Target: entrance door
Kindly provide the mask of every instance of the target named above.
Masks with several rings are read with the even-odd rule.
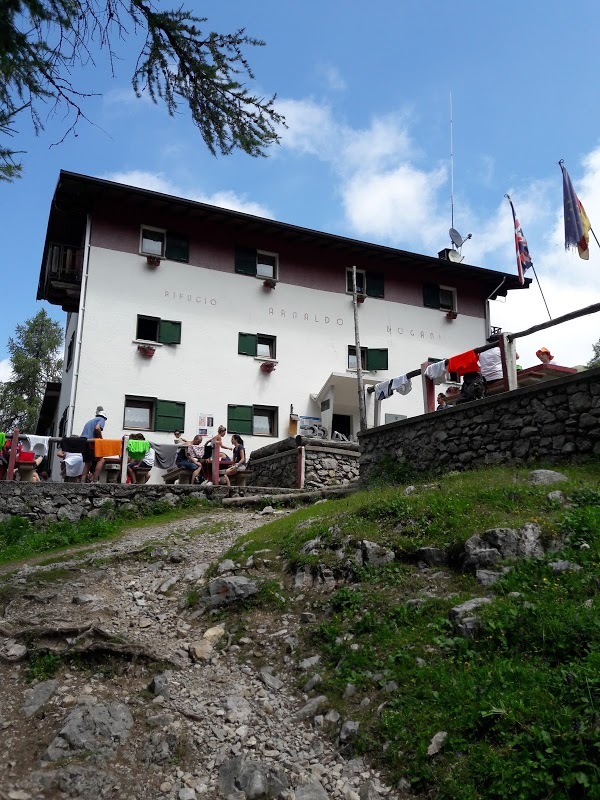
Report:
[[[332,417],[332,434],[337,431],[339,433],[345,435],[349,440],[352,434],[352,417],[349,415],[333,414]]]

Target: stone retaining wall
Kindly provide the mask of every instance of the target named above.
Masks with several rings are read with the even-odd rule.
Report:
[[[543,461],[554,463],[600,456],[600,368],[596,368],[441,411],[416,417],[371,429],[358,435],[361,448],[360,478],[363,483],[381,473],[385,459],[390,459],[393,466],[407,466],[418,472],[438,473],[452,469],[470,468],[488,464],[518,464]]]
[[[74,522],[84,518],[94,518],[107,511],[131,510],[137,513],[148,512],[155,503],[162,501],[174,507],[178,506],[191,495],[203,499],[206,494],[197,486],[166,486],[106,484],[82,484],[45,482],[35,483],[0,482],[0,522],[12,516],[20,516],[42,526],[52,522],[64,520]]]
[[[248,469],[252,471],[251,486],[298,488],[344,485],[358,478],[359,470],[359,448],[358,444],[333,440],[323,440],[298,436],[286,439],[253,451],[250,458]],[[304,460],[304,470],[301,465]],[[301,474],[297,475],[300,468]]]

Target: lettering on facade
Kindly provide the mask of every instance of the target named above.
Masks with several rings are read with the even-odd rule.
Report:
[[[331,324],[332,320],[329,316],[325,315],[321,316],[314,313],[291,311],[284,309],[279,309],[279,318],[287,318],[296,319],[300,318],[304,321],[319,324],[323,324],[327,325]],[[269,307],[268,311],[268,315],[273,317],[277,315],[276,309],[273,307]],[[335,323],[339,326],[343,326],[344,322],[343,318],[337,318]]]
[[[165,298],[169,298],[183,302],[193,303],[199,305],[206,305],[216,306],[218,301],[214,298],[212,298],[168,290],[164,290],[164,294]]]
[[[436,341],[441,341],[442,337],[440,333],[437,334],[433,332],[421,331],[417,331],[413,329],[406,331],[401,327],[394,328],[391,326],[387,326],[386,330],[388,334],[392,334],[396,333],[401,336],[408,336],[412,338],[419,338],[423,340]]]

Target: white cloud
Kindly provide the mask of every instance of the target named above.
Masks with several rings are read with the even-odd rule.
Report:
[[[445,181],[445,171],[440,169],[429,172],[419,171],[407,163],[391,171],[375,173],[361,171],[352,176],[343,186],[343,203],[347,218],[358,234],[364,237],[375,237],[379,240],[414,241],[426,242],[440,223],[436,205],[436,192]]]
[[[10,358],[5,358],[7,359],[0,360],[0,382],[8,381],[12,376],[12,372]]]
[[[203,193],[197,189],[186,189],[177,185],[159,173],[154,173],[138,170],[130,170],[131,171],[116,172],[103,176],[105,179],[174,196],[187,198],[191,200],[267,218],[273,218],[273,213],[266,207],[234,192],[225,190],[210,194]]]
[[[328,90],[337,92],[344,91],[347,87],[346,83],[337,67],[332,65],[324,65],[318,68],[318,70],[323,80],[324,85]]]
[[[288,100],[281,102],[279,109],[286,117],[288,129],[282,132],[282,146],[305,156],[313,156],[329,164],[337,180],[338,189],[348,225],[360,236],[404,246],[417,241],[422,247],[439,225],[440,219],[438,191],[446,182],[445,167],[422,169],[414,164],[420,154],[409,135],[407,117],[401,114],[387,115],[373,119],[369,127],[357,130],[336,120],[329,106],[308,99],[300,101]]]

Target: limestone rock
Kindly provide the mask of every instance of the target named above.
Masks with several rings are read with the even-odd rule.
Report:
[[[23,707],[23,711],[26,718],[32,717],[50,698],[56,692],[57,686],[57,680],[47,680],[26,691],[25,694],[25,701]]]
[[[96,752],[109,756],[122,741],[126,740],[133,723],[132,715],[123,703],[113,702],[107,705],[101,704],[81,704],[70,713],[58,735],[47,748],[46,756],[51,762],[85,751]]]
[[[537,470],[533,470],[530,474],[530,482],[535,485],[549,485],[568,480],[568,477],[562,473],[552,470],[539,469]]]
[[[448,735],[447,731],[440,731],[435,734],[431,740],[427,750],[427,755],[431,757],[438,754],[443,747]]]

